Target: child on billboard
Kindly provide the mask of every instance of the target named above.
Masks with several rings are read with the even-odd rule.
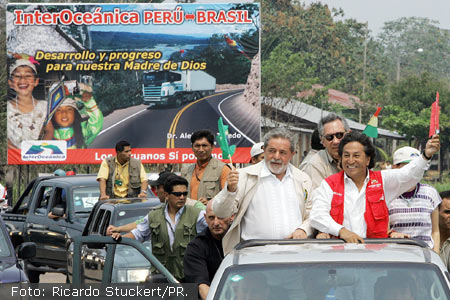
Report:
[[[54,140],[67,140],[67,149],[80,149],[85,148],[92,143],[101,130],[103,125],[103,115],[92,96],[92,86],[82,83],[78,83],[81,98],[77,95],[73,97],[66,97],[56,110],[51,120],[54,128]],[[87,118],[82,118],[82,115],[87,115]]]
[[[37,70],[33,62],[34,58],[26,56],[25,58],[17,54],[15,62],[11,65],[9,74],[8,85],[14,92],[15,97],[9,100],[7,104],[7,122],[8,126],[7,130],[8,144],[8,148],[21,148],[21,142],[27,140],[38,140],[43,127],[47,112],[47,101],[38,100],[33,97],[33,89],[39,85],[39,79],[37,75]],[[51,123],[45,124],[43,139],[52,139],[53,133],[53,127]]]

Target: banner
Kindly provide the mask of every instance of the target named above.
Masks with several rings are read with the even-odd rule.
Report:
[[[171,4],[54,4],[48,5],[12,4],[7,6],[8,103],[7,108],[8,138],[8,164],[99,164],[107,155],[115,155],[114,145],[122,139],[130,142],[134,156],[146,163],[187,163],[196,161],[191,148],[190,136],[197,130],[208,129],[217,135],[217,123],[220,116],[228,127],[228,140],[237,147],[233,162],[248,163],[251,145],[260,141],[260,116],[259,3],[235,4]],[[219,144],[213,154],[221,158]]]

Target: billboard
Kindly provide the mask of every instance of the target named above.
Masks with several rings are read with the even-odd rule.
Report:
[[[122,139],[131,142],[134,157],[145,163],[185,163],[194,162],[190,138],[195,130],[206,129],[218,133],[217,123],[220,116],[229,128],[228,137],[230,144],[238,146],[232,162],[249,162],[251,145],[260,140],[259,59],[260,37],[259,3],[235,4],[169,4],[50,4],[46,5],[12,4],[7,6],[8,103],[7,107],[8,143],[8,164],[75,164],[100,163],[106,157],[115,154],[114,145]],[[221,159],[221,152],[217,145],[212,155]]]

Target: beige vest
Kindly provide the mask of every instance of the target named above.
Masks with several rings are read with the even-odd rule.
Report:
[[[209,200],[213,198],[220,190],[220,179],[222,172],[222,170],[225,165],[226,164],[217,159],[212,158],[206,167],[199,185],[198,190],[198,199],[203,197]],[[195,164],[193,164],[181,171],[181,176],[185,178],[190,184],[193,174],[195,168]],[[188,196],[190,198],[190,188]]]

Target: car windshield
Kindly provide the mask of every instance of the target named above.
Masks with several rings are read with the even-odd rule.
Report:
[[[118,212],[114,226],[121,226],[129,223],[134,222],[139,219],[143,219],[148,213],[150,210],[150,208],[136,208],[138,209],[133,209],[123,210],[119,212]]]
[[[90,187],[79,187],[73,189],[74,209],[75,214],[86,214],[86,218],[90,212],[97,201],[98,201],[100,193],[98,186],[94,186]]]
[[[143,76],[144,85],[145,84],[159,84],[163,82],[167,81],[167,72],[152,72],[150,73],[145,73]]]
[[[444,279],[437,266],[430,264],[408,263],[304,263],[243,265],[229,267],[224,273],[214,298],[222,300],[237,299],[241,300],[252,299],[291,299],[302,300],[345,299],[386,300],[390,299],[417,300],[440,299],[450,299],[450,295]],[[396,298],[398,294],[400,298]]]
[[[11,252],[8,243],[9,236],[5,235],[5,232],[0,228],[0,257],[7,257],[11,256]]]

